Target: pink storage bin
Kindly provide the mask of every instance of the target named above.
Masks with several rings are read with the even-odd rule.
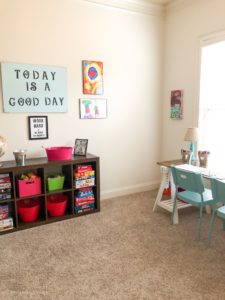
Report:
[[[48,160],[50,161],[53,160],[70,160],[72,159],[72,155],[73,149],[72,147],[47,147],[49,148],[45,148]]]
[[[24,197],[41,194],[41,179],[42,178],[38,177],[34,179],[29,179],[21,180],[17,179],[18,183],[18,187],[19,197]]]

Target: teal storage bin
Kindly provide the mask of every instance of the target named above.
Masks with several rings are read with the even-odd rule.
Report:
[[[66,176],[60,175],[57,177],[49,177],[47,180],[47,184],[48,190],[49,192],[57,190],[59,190],[63,189],[65,177]]]

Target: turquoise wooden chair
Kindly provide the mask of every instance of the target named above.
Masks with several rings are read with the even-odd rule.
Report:
[[[173,206],[172,221],[174,216],[177,205],[177,198],[178,198],[194,206],[198,207],[198,219],[196,237],[197,235],[197,240],[200,240],[200,234],[201,230],[202,218],[203,207],[214,204],[214,200],[212,196],[211,190],[205,189],[202,174],[188,171],[180,169],[175,167],[171,167],[171,169],[176,190],[175,191]],[[179,188],[183,189],[181,192]]]
[[[211,183],[212,194],[217,204],[218,203],[225,204],[225,182],[215,178],[212,178],[210,179]],[[212,244],[211,243],[211,238],[214,225],[215,217],[216,216],[217,216],[223,219],[223,229],[225,232],[225,205],[222,206],[218,208],[214,208],[213,211],[210,223],[208,235],[208,245]]]

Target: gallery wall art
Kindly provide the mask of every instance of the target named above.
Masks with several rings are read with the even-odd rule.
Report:
[[[105,99],[88,99],[82,98],[84,99],[80,99],[80,118],[83,119],[103,119],[107,117],[107,100]]]
[[[173,90],[172,92],[171,90],[170,107],[170,115],[171,119],[173,119],[178,120],[183,118],[183,91],[181,90]]]
[[[103,93],[103,62],[83,60],[85,61],[82,61],[83,75],[83,94],[98,95],[102,95]]]
[[[28,117],[29,135],[29,139],[32,140],[44,139],[48,139],[48,117],[46,116],[30,116]]]
[[[47,66],[41,65],[25,64],[5,62],[1,62],[3,101],[4,112],[12,113],[37,112],[67,112],[67,72],[65,67]]]

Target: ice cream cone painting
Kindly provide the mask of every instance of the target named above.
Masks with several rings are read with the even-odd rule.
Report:
[[[103,93],[103,64],[102,62],[92,61],[82,61],[83,71],[83,94],[98,95],[102,95]]]

